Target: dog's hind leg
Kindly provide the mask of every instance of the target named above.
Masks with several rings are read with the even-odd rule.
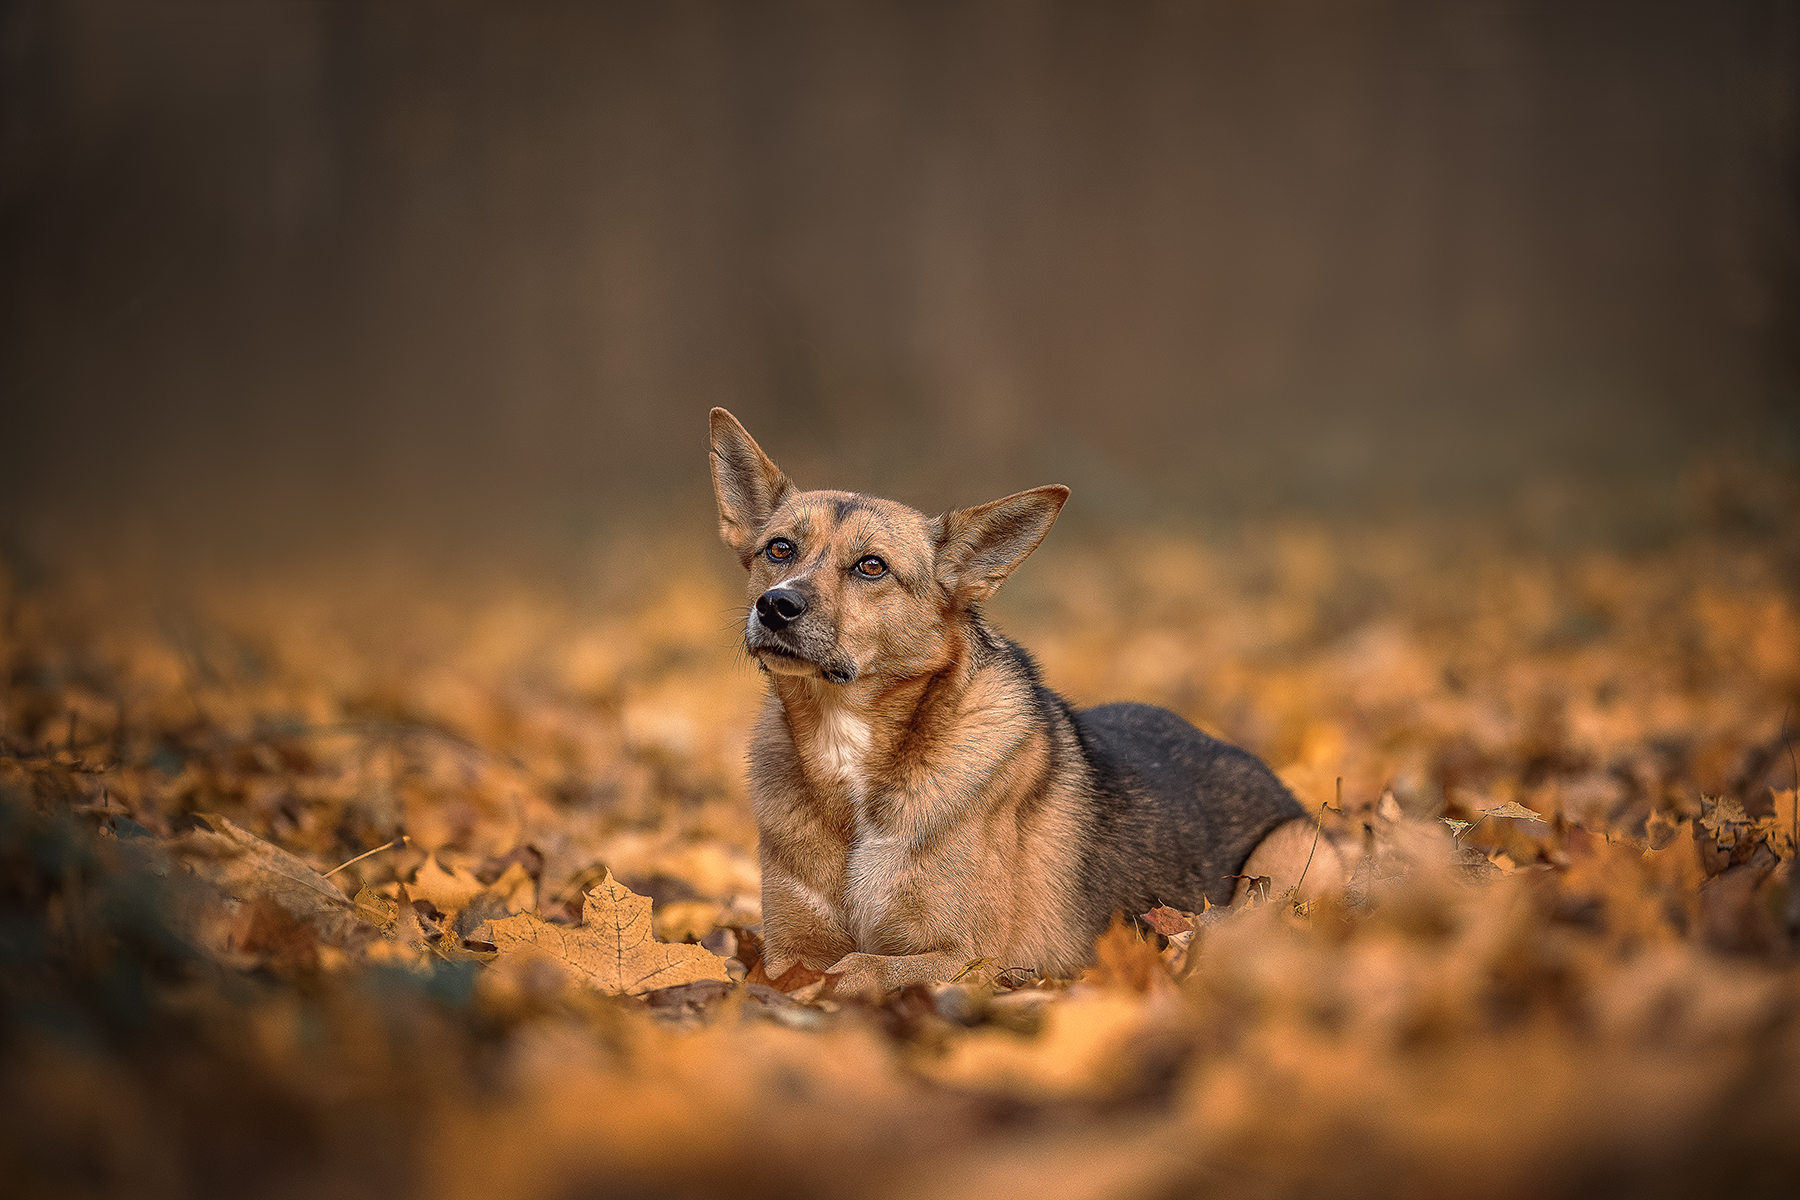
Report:
[[[1283,823],[1266,836],[1251,853],[1242,869],[1232,903],[1240,902],[1248,893],[1251,878],[1265,877],[1270,880],[1268,896],[1278,898],[1299,885],[1298,900],[1307,901],[1344,885],[1346,877],[1341,858],[1331,841],[1319,832],[1315,820],[1300,818]]]

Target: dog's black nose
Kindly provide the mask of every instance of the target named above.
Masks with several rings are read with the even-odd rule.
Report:
[[[763,626],[773,632],[778,632],[799,618],[807,610],[807,601],[800,592],[786,588],[774,588],[761,595],[756,602],[756,610]]]

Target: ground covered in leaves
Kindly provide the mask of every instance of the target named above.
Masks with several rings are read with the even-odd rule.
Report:
[[[1651,527],[1586,536],[1564,516],[1272,524],[1225,534],[1057,532],[993,606],[997,623],[1037,652],[1050,682],[1081,704],[1131,698],[1162,703],[1268,759],[1357,868],[1345,890],[1301,911],[1280,897],[1233,912],[1147,914],[1108,933],[1083,978],[912,988],[878,1005],[756,985],[759,878],[740,765],[761,683],[736,649],[737,580],[704,534],[609,548],[575,576],[415,568],[346,553],[277,570],[161,572],[68,563],[0,569],[0,1154],[10,1195],[179,1196],[1112,1196],[1792,1194],[1800,1184],[1800,984],[1788,883],[1796,799],[1783,715],[1800,700],[1800,494],[1776,480],[1745,504],[1694,503]]]

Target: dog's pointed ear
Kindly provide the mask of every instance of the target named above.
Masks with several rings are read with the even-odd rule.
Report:
[[[965,602],[975,602],[993,594],[1013,570],[1042,543],[1070,494],[1068,487],[1052,485],[1020,492],[975,508],[956,510],[937,518],[933,524],[937,542],[936,575],[945,588]]]
[[[782,471],[768,458],[738,420],[722,407],[710,411],[710,464],[719,514],[721,539],[747,562],[762,530],[787,495],[796,489]]]

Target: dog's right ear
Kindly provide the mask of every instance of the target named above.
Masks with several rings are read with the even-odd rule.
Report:
[[[783,500],[795,487],[782,471],[767,457],[738,420],[723,408],[713,408],[710,413],[711,469],[719,514],[721,539],[746,562],[753,556],[759,535]]]

